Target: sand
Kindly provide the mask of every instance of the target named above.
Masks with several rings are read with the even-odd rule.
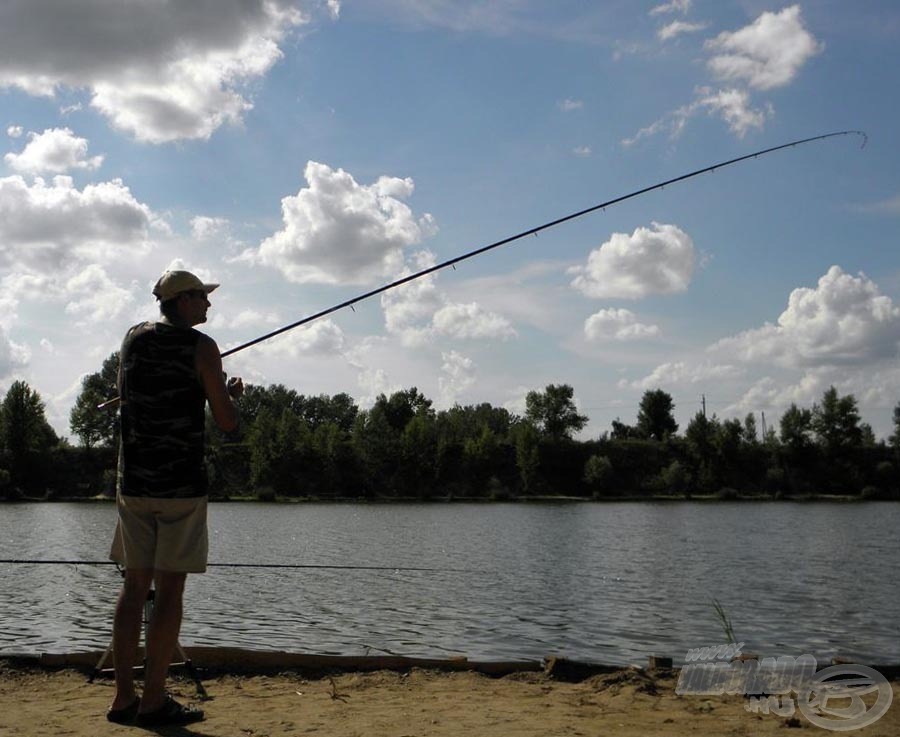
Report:
[[[572,683],[556,680],[538,671],[494,677],[466,671],[448,672],[415,668],[405,672],[385,671],[346,673],[313,677],[292,671],[275,674],[205,673],[202,682],[209,697],[200,700],[195,683],[179,675],[171,679],[171,691],[182,701],[198,703],[206,710],[207,720],[190,726],[154,730],[163,735],[234,737],[328,736],[403,737],[458,736],[465,737],[605,735],[784,735],[792,728],[823,735],[830,733],[809,723],[799,712],[792,718],[746,712],[747,700],[740,696],[676,696],[673,673],[625,669]],[[38,667],[0,660],[0,736],[9,737],[40,735],[71,735],[75,737],[139,734],[147,730],[107,723],[104,716],[113,694],[112,680],[103,677],[89,684],[84,669]],[[894,704],[879,721],[850,735],[900,736],[900,684],[893,682]]]

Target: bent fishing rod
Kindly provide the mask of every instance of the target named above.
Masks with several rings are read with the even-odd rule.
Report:
[[[863,130],[843,130],[793,141],[713,164],[696,170],[634,191],[572,213],[470,251],[408,275],[291,323],[221,353],[223,358],[338,311],[375,296],[446,268],[527,237],[625,201],[691,178],[781,150],[840,136],[857,135],[862,137],[861,149],[865,147],[868,137]],[[118,397],[98,405],[98,410],[118,403]]]

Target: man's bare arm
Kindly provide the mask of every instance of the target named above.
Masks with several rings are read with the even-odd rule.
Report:
[[[221,355],[215,342],[207,336],[203,336],[198,343],[196,355],[196,369],[207,398],[216,425],[224,432],[232,432],[237,429],[240,417],[231,399],[240,396],[243,392],[243,385],[240,379],[233,379],[226,385],[222,369]]]

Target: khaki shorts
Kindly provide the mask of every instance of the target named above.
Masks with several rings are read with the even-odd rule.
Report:
[[[207,497],[180,499],[160,499],[120,495],[117,496],[118,521],[109,557],[127,569],[153,569],[163,571],[191,573],[201,573],[206,571],[208,550],[207,511]]]

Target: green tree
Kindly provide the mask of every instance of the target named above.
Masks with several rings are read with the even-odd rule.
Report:
[[[540,464],[539,443],[539,435],[537,429],[529,421],[523,421],[514,426],[511,431],[512,439],[515,447],[516,465],[522,490],[526,494],[536,492],[538,484],[538,473]]]
[[[649,439],[664,441],[677,432],[678,426],[673,416],[674,404],[671,395],[660,389],[646,391],[642,396],[637,417],[637,430],[640,436]]]
[[[679,460],[673,460],[669,465],[664,468],[660,475],[660,481],[664,489],[673,494],[684,494],[689,491],[690,481],[690,472]]]
[[[716,444],[719,431],[719,423],[716,417],[708,418],[701,412],[697,412],[685,430],[685,441],[696,471],[693,475],[698,491],[707,492],[716,490],[718,481],[717,466],[718,449]]]
[[[45,481],[48,469],[44,459],[48,451],[59,444],[59,439],[47,421],[45,415],[45,406],[39,394],[30,388],[26,382],[18,380],[11,385],[0,407],[0,444],[8,459],[10,477],[12,486],[30,490],[39,490]]]
[[[839,449],[855,448],[861,445],[863,436],[856,400],[853,395],[840,396],[836,388],[832,386],[824,393],[821,404],[813,405],[811,427],[819,441],[826,451],[832,452]]]
[[[526,395],[526,419],[546,438],[553,441],[558,441],[571,438],[572,433],[579,431],[586,425],[588,418],[578,413],[573,397],[574,391],[570,385],[551,385],[547,386],[543,392],[531,391]]]
[[[82,388],[70,413],[69,423],[71,431],[80,439],[82,445],[89,449],[97,445],[103,445],[113,447],[117,444],[118,424],[116,412],[111,410],[98,410],[98,405],[118,395],[117,378],[119,359],[119,352],[114,352],[105,359],[99,372],[86,375],[82,380]]]
[[[610,484],[614,474],[613,465],[608,457],[599,453],[591,455],[585,463],[584,474],[584,480],[595,496],[598,496],[610,490]]]
[[[900,451],[900,402],[893,408],[893,416],[892,416],[894,432],[889,439],[890,444],[895,450]]]
[[[800,408],[793,402],[780,419],[780,435],[781,443],[793,451],[797,451],[809,448],[812,444],[812,412],[805,408]]]
[[[757,424],[755,415],[752,412],[747,414],[744,420],[743,431],[743,437],[745,442],[753,444],[758,443],[758,435]]]

